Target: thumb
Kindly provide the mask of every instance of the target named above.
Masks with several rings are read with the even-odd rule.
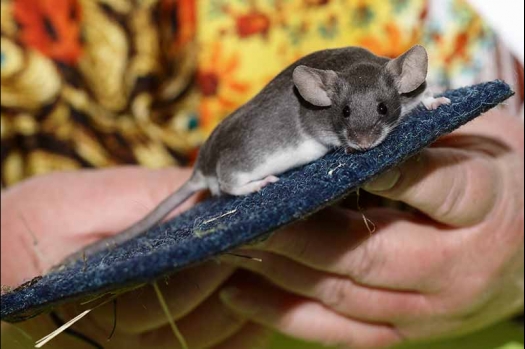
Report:
[[[437,221],[454,226],[469,226],[481,222],[493,208],[497,201],[501,187],[498,169],[490,157],[480,155],[472,151],[449,148],[428,148],[396,168],[388,172],[367,184],[362,188],[374,194],[401,201],[421,211]]]
[[[137,167],[122,167],[113,169],[94,171],[86,174],[81,183],[85,189],[78,192],[78,197],[87,203],[84,210],[79,213],[79,219],[86,222],[90,227],[90,231],[112,235],[121,231],[142,218],[159,204],[164,199],[184,184],[191,176],[192,170],[188,168],[148,169]],[[167,219],[179,214],[194,205],[199,200],[198,196],[194,195],[173,211]]]
[[[130,166],[99,170],[85,170],[55,173],[26,180],[2,192],[2,259],[7,269],[27,269],[26,273],[21,273],[7,284],[17,283],[34,275],[38,275],[60,261],[68,255],[93,242],[120,232],[143,217],[167,196],[183,184],[191,175],[191,168],[182,169],[174,168],[154,170]],[[191,207],[198,200],[198,196],[193,196],[171,214],[177,214]]]

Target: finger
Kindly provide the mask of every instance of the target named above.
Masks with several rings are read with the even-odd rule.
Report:
[[[349,278],[316,270],[295,262],[285,257],[268,252],[260,251],[250,251],[250,256],[261,259],[263,262],[241,262],[236,258],[225,256],[220,258],[225,262],[261,275],[273,283],[288,291],[320,302],[339,313],[356,319],[373,322],[396,322],[408,319],[412,320],[423,317],[432,311],[428,301],[423,294],[415,292],[403,292],[367,287],[357,284]]]
[[[418,155],[411,158],[398,167],[391,170],[363,187],[367,191],[392,199],[401,201],[423,212],[437,221],[454,226],[470,226],[481,222],[492,209],[497,201],[499,192],[501,188],[500,181],[495,163],[488,157],[472,151],[448,148],[429,148],[424,150]]]
[[[208,348],[224,341],[239,331],[245,324],[246,320],[234,312],[221,301],[218,293],[215,293],[185,317],[177,321],[177,327],[187,343],[188,347],[194,349]],[[172,343],[175,336],[170,325],[166,325],[162,327],[142,334],[140,336],[141,347],[148,348],[182,348],[180,343]]]
[[[232,336],[226,340],[215,346],[211,349],[260,349],[267,348],[269,340],[271,336],[271,332],[267,329],[259,325],[252,323],[247,323],[240,331]]]
[[[330,310],[319,303],[294,296],[270,286],[264,282],[248,278],[249,282],[238,280],[232,284],[221,293],[221,299],[236,312],[256,322],[291,336],[305,340],[319,342],[328,345],[344,345],[354,348],[377,348],[395,344],[401,340],[400,336],[395,329],[387,325],[381,324],[366,323],[345,317]]]
[[[165,299],[169,309],[174,319],[179,319],[195,309],[198,305],[211,295],[233,272],[233,268],[226,265],[221,266],[214,262],[207,262],[199,266],[184,270],[172,276],[166,282],[158,280],[158,285]],[[152,286],[148,285],[140,289],[129,292],[119,297],[117,303],[118,330],[128,333],[142,333],[166,325],[167,321],[156,294]],[[106,304],[92,312],[91,318],[107,328],[112,326],[114,319],[113,304]]]
[[[341,258],[371,236],[364,223],[361,215],[355,212],[335,207],[329,207],[312,216],[277,231],[264,241],[254,245],[249,245],[245,248],[266,250],[287,256],[294,260],[320,270],[347,275],[346,267],[339,264]],[[381,222],[374,220],[374,224],[381,226]]]
[[[429,224],[428,219],[419,217],[412,214],[384,208],[367,210],[364,214],[376,225],[376,231],[371,235],[365,227],[360,214],[339,209],[333,208],[326,212],[277,232],[264,242],[249,248],[269,251],[284,256],[314,269],[347,277],[359,284],[371,287],[431,293],[441,290],[449,280],[446,273],[454,270],[454,264],[457,260],[465,232],[456,231],[452,235],[447,227]],[[364,235],[370,236],[367,240],[359,244]],[[335,221],[338,226],[344,227],[342,230],[332,226]],[[327,230],[322,228],[322,222],[326,222]]]
[[[452,133],[443,136],[435,143],[442,144],[442,139],[444,144],[453,147],[458,147],[456,143],[460,140],[460,147],[473,148],[491,154],[496,154],[509,149],[513,149],[522,154],[524,149],[523,142],[524,138],[523,127],[524,127],[522,118],[499,109],[492,109],[479,117],[466,124]],[[478,141],[472,142],[473,139]]]

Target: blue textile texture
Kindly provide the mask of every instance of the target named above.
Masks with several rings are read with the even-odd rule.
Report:
[[[439,107],[436,111],[427,111],[422,106],[413,111],[378,147],[362,153],[346,154],[342,151],[333,152],[314,162],[281,175],[279,182],[269,185],[259,192],[241,197],[224,196],[210,198],[177,217],[116,248],[110,248],[94,255],[86,261],[79,261],[31,281],[1,296],[1,319],[10,322],[18,322],[48,311],[61,304],[88,299],[147,283],[235,248],[266,237],[278,228],[309,215],[353,192],[365,182],[393,167],[430,144],[440,136],[450,132],[512,96],[514,91],[503,81],[493,81],[469,87],[448,91],[443,94],[452,100],[451,105]]]

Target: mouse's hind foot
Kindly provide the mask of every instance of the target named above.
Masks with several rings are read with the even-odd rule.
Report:
[[[269,184],[277,182],[279,179],[278,177],[271,175],[261,180],[252,181],[245,184],[237,185],[222,185],[221,190],[231,195],[239,196],[246,195],[251,193],[260,191],[263,188]]]

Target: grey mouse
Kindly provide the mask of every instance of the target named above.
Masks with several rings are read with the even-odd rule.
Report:
[[[320,158],[334,148],[344,148],[349,151],[364,151],[380,144],[408,113],[422,102],[427,109],[434,109],[441,105],[451,103],[446,97],[434,98],[427,87],[426,80],[428,64],[427,51],[421,46],[415,46],[393,60],[375,55],[363,48],[349,47],[319,51],[303,57],[280,73],[252,99],[231,114],[219,124],[200,150],[191,178],[142,219],[117,235],[94,243],[67,258],[65,262],[88,256],[112,244],[118,245],[152,228],[178,206],[198,191],[209,189],[214,196],[223,193],[238,196],[256,192],[268,184],[278,181],[277,175]]]

